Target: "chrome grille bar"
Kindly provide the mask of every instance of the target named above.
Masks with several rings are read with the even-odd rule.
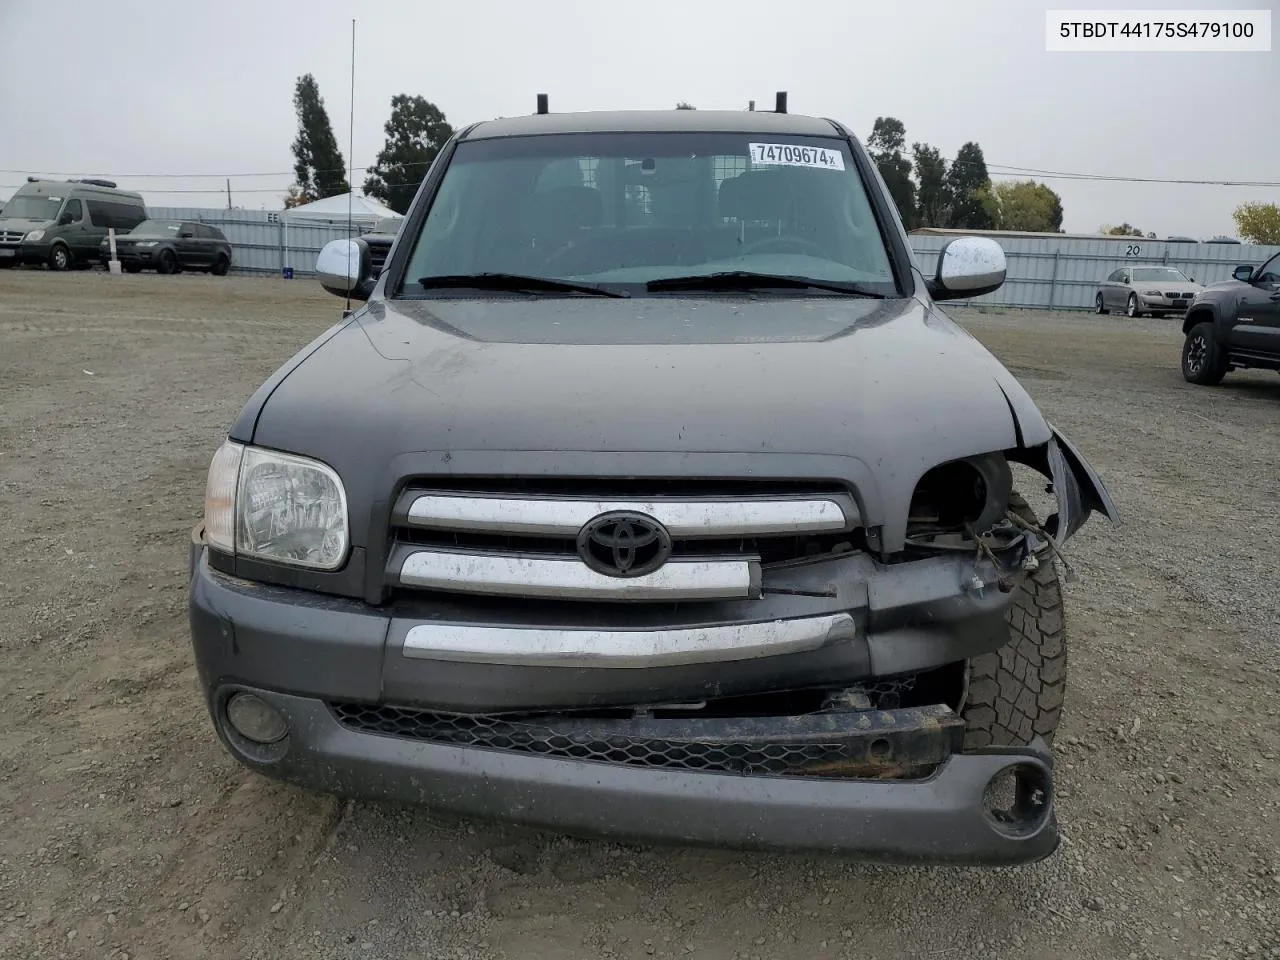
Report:
[[[403,646],[404,657],[477,663],[573,667],[640,668],[749,659],[812,650],[831,642],[854,637],[855,625],[852,616],[843,613],[818,617],[693,628],[657,630],[584,630],[494,627],[442,623],[420,624],[409,628]]]
[[[518,535],[574,537],[591,518],[612,511],[638,512],[656,519],[675,538],[751,537],[773,535],[838,532],[854,528],[858,520],[852,501],[842,504],[838,498],[778,498],[635,500],[520,498],[423,493],[414,497],[407,510],[406,523],[412,527]]]
[[[760,574],[759,563],[753,558],[674,560],[648,575],[627,578],[606,576],[595,572],[576,558],[564,558],[490,554],[424,549],[407,553],[400,565],[397,578],[402,585],[455,592],[554,599],[673,600],[749,599],[759,595]]]

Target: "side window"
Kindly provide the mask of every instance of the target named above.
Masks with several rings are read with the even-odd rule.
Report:
[[[179,236],[182,238],[193,238],[198,236],[198,232],[196,224],[189,222],[182,222],[179,227]]]
[[[1280,253],[1265,264],[1259,273],[1257,282],[1271,284],[1275,285],[1280,284]]]
[[[97,200],[89,199],[84,203],[87,207],[90,221],[94,226],[106,228],[113,225],[109,204]]]
[[[1130,271],[1126,269],[1127,270],[1121,270],[1120,282],[1128,284],[1132,282],[1132,276]]]
[[[63,208],[62,218],[67,219],[72,223],[77,223],[81,221],[83,217],[83,206],[81,200],[77,198],[68,201]]]
[[[1123,269],[1117,269],[1110,274],[1107,279],[1108,282],[1120,282],[1123,273]]]

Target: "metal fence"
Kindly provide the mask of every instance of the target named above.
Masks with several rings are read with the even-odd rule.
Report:
[[[1159,264],[1174,267],[1202,285],[1229,279],[1235,265],[1260,264],[1279,251],[1280,247],[1238,244],[1218,244],[1153,240],[1134,237],[1091,237],[989,233],[1003,248],[1009,265],[1005,284],[992,294],[962,302],[1042,309],[1092,309],[1100,281],[1125,264]],[[966,233],[959,231],[948,233],[912,233],[910,243],[922,272],[928,277],[936,271],[937,253],[948,240]]]
[[[301,224],[288,222],[282,213],[265,211],[148,207],[148,215],[155,219],[173,219],[195,221],[215,226],[224,233],[233,248],[233,272],[282,274],[284,267],[292,267],[295,276],[313,276],[316,258],[323,245],[331,240],[349,237],[346,221]],[[356,222],[351,229],[356,236],[369,231],[369,225]]]
[[[990,295],[963,302],[1044,309],[1092,309],[1099,282],[1124,263],[1157,263],[1175,267],[1202,284],[1228,279],[1237,264],[1260,264],[1280,250],[1269,246],[1162,241],[1131,237],[1087,237],[1045,234],[989,233],[1004,249],[1009,269],[1005,285]],[[280,274],[285,267],[292,267],[296,276],[312,276],[316,257],[326,242],[349,236],[346,222],[291,224],[280,212],[186,208],[149,208],[149,215],[158,219],[184,219],[207,223],[221,229],[233,246],[233,271]],[[923,274],[931,277],[936,267],[937,252],[950,239],[965,232],[914,233],[909,240]],[[352,228],[356,236],[369,230],[357,222]]]

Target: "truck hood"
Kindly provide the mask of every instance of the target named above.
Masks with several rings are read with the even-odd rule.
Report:
[[[1051,432],[1027,393],[983,346],[934,307],[914,299],[678,297],[605,300],[575,297],[372,301],[312,350],[304,352],[268,393],[253,430],[254,443],[323,459],[343,476],[354,512],[368,475],[376,476],[366,496],[385,500],[399,476],[425,473],[709,476],[769,474],[847,480],[860,490],[870,514],[905,512],[915,481],[930,467],[958,457],[1047,442]]]

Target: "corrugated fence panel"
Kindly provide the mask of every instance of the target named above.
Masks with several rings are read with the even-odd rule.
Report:
[[[330,240],[345,238],[349,235],[346,223],[318,224],[296,224],[283,222],[279,213],[264,211],[150,207],[147,214],[155,219],[180,219],[206,223],[221,230],[233,246],[233,272],[281,273],[284,266],[292,266],[296,276],[313,276],[315,260],[321,248]],[[353,227],[354,235],[366,232],[366,228],[358,224]]]
[[[994,293],[964,303],[1047,309],[1092,309],[1099,282],[1124,264],[1157,264],[1175,267],[1202,285],[1230,279],[1234,267],[1243,264],[1259,265],[1280,251],[1277,246],[1159,241],[1133,237],[1098,238],[991,235],[1004,249],[1009,266],[1005,284]],[[915,233],[909,239],[919,267],[926,277],[935,274],[938,252],[953,236]]]
[[[1229,279],[1236,264],[1260,264],[1279,251],[1280,247],[1159,241],[1133,237],[1095,238],[997,234],[992,236],[1004,249],[1009,266],[1006,282],[998,291],[966,303],[1049,309],[1092,309],[1098,283],[1125,262],[1174,266],[1203,285]],[[184,219],[207,223],[222,230],[232,245],[235,271],[279,274],[285,265],[293,266],[296,276],[313,275],[316,256],[326,242],[349,236],[346,223],[296,225],[283,223],[279,212],[185,208],[149,208],[149,215],[158,219]],[[928,277],[936,270],[937,253],[952,236],[914,233],[909,239],[920,269]],[[355,235],[365,231],[356,224]]]

